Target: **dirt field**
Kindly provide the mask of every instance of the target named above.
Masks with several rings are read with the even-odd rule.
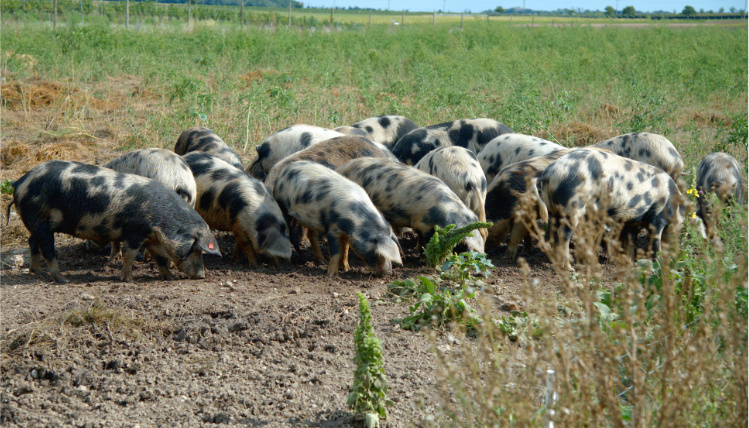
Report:
[[[386,278],[371,277],[360,260],[352,260],[352,271],[330,280],[323,266],[314,266],[310,248],[293,256],[291,269],[280,271],[230,263],[234,239],[230,234],[218,233],[223,258],[206,257],[207,277],[203,280],[190,280],[174,270],[177,281],[159,281],[153,263],[135,263],[135,284],[119,282],[121,262],[107,263],[106,255],[87,253],[81,240],[57,234],[56,246],[62,270],[71,283],[63,285],[48,282],[28,273],[28,259],[19,267],[10,254],[27,249],[27,231],[14,212],[8,225],[2,225],[2,274],[0,283],[2,324],[0,423],[4,425],[35,426],[192,426],[210,423],[233,423],[254,426],[349,426],[352,421],[345,402],[353,379],[353,332],[358,322],[357,290],[369,296],[375,329],[384,346],[384,360],[393,404],[386,426],[421,425],[438,411],[434,360],[429,347],[471,346],[470,342],[448,343],[443,335],[431,342],[425,333],[405,331],[390,321],[408,314],[408,302],[396,303],[386,294],[389,281],[424,274],[412,237],[404,236],[405,266]],[[67,159],[101,164],[123,153],[115,149],[123,143],[115,126],[117,102],[92,104],[85,131],[56,135],[62,96],[86,103],[85,96],[50,82],[25,82],[22,91],[8,84],[2,85],[7,108],[3,113],[2,178],[16,179],[35,165],[50,159]],[[500,315],[524,306],[519,293],[522,275],[515,263],[501,260],[499,247],[488,254],[495,266],[484,293]],[[555,278],[545,256],[536,251],[528,261],[547,294],[553,295]],[[3,213],[11,198],[4,194],[1,206]]]

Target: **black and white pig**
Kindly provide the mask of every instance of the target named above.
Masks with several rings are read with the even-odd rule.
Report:
[[[175,154],[182,155],[192,152],[204,152],[215,156],[227,162],[238,169],[244,171],[241,159],[218,135],[208,128],[202,127],[192,127],[182,133],[179,137],[174,150]]]
[[[40,256],[45,258],[53,278],[59,282],[65,282],[59,268],[54,246],[54,233],[63,233],[100,243],[125,241],[125,250],[123,259],[122,280],[133,282],[132,265],[138,250],[144,245],[153,255],[162,279],[173,278],[167,267],[169,259],[191,278],[205,278],[202,253],[220,255],[219,247],[207,224],[190,206],[173,191],[157,181],[131,174],[119,173],[107,168],[67,161],[49,161],[37,166],[13,183],[14,193],[13,205],[30,233],[29,243],[31,257],[30,270],[41,275]]]
[[[279,175],[286,165],[301,160],[313,161],[329,168],[334,169],[353,159],[361,157],[372,157],[396,160],[391,152],[382,145],[360,136],[345,135],[320,142],[286,157],[275,165],[270,171],[265,179],[266,186],[273,192],[275,183]]]
[[[278,178],[274,191],[274,195],[285,214],[293,218],[302,226],[308,228],[315,258],[317,262],[326,263],[315,236],[319,231],[327,235],[331,258],[328,268],[328,276],[335,276],[342,267],[344,271],[349,270],[348,257],[349,246],[379,276],[392,272],[392,263],[402,264],[399,244],[390,226],[361,187],[332,170],[318,163],[302,160],[284,166]]]
[[[685,202],[674,181],[667,172],[656,167],[606,152],[589,148],[580,148],[572,151],[562,156],[547,167],[538,179],[540,196],[549,212],[549,233],[553,241],[557,243],[557,252],[563,255],[566,268],[571,268],[569,250],[571,236],[588,209],[605,210],[607,218],[623,226],[622,235],[625,247],[633,249],[631,241],[642,226],[648,228],[650,236],[650,249],[654,252],[659,251],[663,231],[669,225],[680,225],[683,221]]]
[[[248,167],[246,171],[254,177],[263,180],[275,164],[284,158],[297,152],[305,149],[315,144],[335,137],[339,137],[345,135],[343,133],[329,129],[305,124],[297,124],[286,128],[271,135],[262,143],[256,147],[257,152],[257,156]]]
[[[183,156],[190,168],[197,184],[198,197],[195,209],[208,224],[213,229],[233,232],[236,242],[232,260],[236,263],[240,261],[242,253],[246,255],[251,266],[257,266],[259,257],[265,256],[277,267],[290,264],[291,246],[288,226],[279,206],[264,184],[243,171],[238,170],[228,163],[210,154],[199,152],[192,152]]]
[[[683,159],[672,143],[662,135],[644,132],[638,132],[621,135],[595,144],[591,147],[598,147],[607,149],[620,156],[631,159],[657,167],[667,172],[674,180],[678,180],[682,174],[684,167]]]
[[[563,149],[546,155],[513,163],[503,168],[489,184],[485,202],[486,210],[486,219],[494,224],[488,231],[488,244],[500,244],[505,237],[510,234],[509,244],[503,257],[514,258],[517,254],[519,244],[525,239],[525,253],[530,254],[532,247],[532,240],[529,235],[526,225],[538,218],[548,222],[548,212],[545,207],[541,206],[536,184],[538,176],[554,161],[571,150]]]
[[[461,227],[477,221],[477,217],[446,184],[437,178],[415,168],[392,160],[372,158],[361,158],[353,160],[338,168],[338,172],[363,187],[376,207],[381,211],[389,223],[395,228],[411,227],[419,236],[420,246],[425,246],[434,233],[434,226],[446,227],[451,224]],[[461,241],[470,251],[484,253],[484,240],[477,229]]]
[[[442,147],[453,146],[458,146],[466,148],[477,154],[493,139],[500,135],[514,132],[510,128],[492,119],[478,118],[480,119],[463,119],[415,129],[411,131],[398,140],[392,149],[393,154],[402,162],[409,165],[414,165],[429,152]]]
[[[417,128],[416,124],[412,121],[404,116],[392,115],[383,115],[362,120],[348,127],[340,127],[335,129],[350,135],[362,135],[355,131],[358,130],[363,131],[368,138],[377,143],[385,145],[388,149],[392,149],[396,142],[411,131]]]
[[[434,150],[422,158],[414,167],[440,179],[462,200],[469,209],[475,213],[479,221],[486,222],[485,203],[487,188],[487,181],[475,154],[467,149],[457,146],[451,146]],[[486,229],[478,229],[484,239],[488,236]]]
[[[182,157],[169,150],[158,148],[150,148],[131,151],[107,163],[103,166],[118,172],[134,174],[153,179],[172,189],[192,207],[195,205],[197,192],[196,185],[192,172]]]
[[[486,176],[487,180],[490,184],[501,169],[514,163],[537,157],[542,156],[564,149],[564,147],[555,143],[536,137],[528,135],[513,133],[509,133],[497,137],[490,141],[477,156],[480,164]]]
[[[731,200],[739,204],[744,204],[744,179],[741,171],[743,169],[737,160],[727,153],[718,152],[709,154],[702,159],[697,169],[696,184],[698,195],[698,209],[697,214],[703,222],[700,231],[705,238],[710,237],[717,246],[720,240],[715,231],[714,219],[710,215],[709,193],[714,193],[721,202],[725,203]]]

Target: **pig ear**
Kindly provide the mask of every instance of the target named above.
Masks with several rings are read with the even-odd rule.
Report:
[[[216,255],[221,257],[221,253],[217,242],[216,241],[215,237],[211,236],[209,237],[200,238],[196,240],[196,244],[200,249],[200,250],[207,254]]]

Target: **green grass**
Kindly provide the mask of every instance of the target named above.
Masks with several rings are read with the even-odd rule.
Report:
[[[197,25],[192,31],[180,26],[144,28],[137,32],[104,25],[72,26],[56,30],[22,25],[5,26],[3,68],[17,78],[39,76],[51,80],[70,80],[84,89],[97,87],[107,97],[108,79],[125,75],[134,78],[163,99],[155,112],[143,112],[150,141],[170,141],[202,115],[214,129],[232,143],[249,148],[274,132],[296,122],[329,127],[352,123],[377,114],[403,114],[422,126],[463,117],[492,117],[520,132],[546,136],[572,146],[580,137],[559,132],[560,124],[587,123],[611,135],[644,129],[665,134],[686,154],[688,163],[695,162],[711,148],[694,149],[694,144],[728,139],[735,120],[746,116],[747,36],[746,27],[646,28],[518,28],[476,22],[460,31],[416,25],[398,29],[382,26],[330,33],[289,30],[266,31],[251,27]],[[31,70],[20,57],[6,52],[32,55],[38,62]],[[616,106],[616,116],[600,117],[603,104]],[[262,77],[249,82],[241,77],[254,72]],[[734,154],[745,160],[745,148],[739,147]],[[717,123],[701,120],[711,114],[718,118]],[[739,130],[746,130],[746,124],[739,121]]]

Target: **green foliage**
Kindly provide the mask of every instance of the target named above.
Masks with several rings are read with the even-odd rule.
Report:
[[[5,194],[12,195],[13,193],[13,181],[9,179],[5,179],[0,185],[0,194]]]
[[[609,18],[614,18],[616,15],[616,10],[611,6],[606,6],[604,15]]]
[[[481,228],[488,228],[492,226],[492,223],[475,222],[456,229],[454,224],[441,228],[435,225],[435,232],[425,248],[425,261],[427,266],[433,268],[438,266],[450,256],[455,246],[464,238],[468,236],[475,230]]]
[[[354,362],[356,366],[356,370],[354,374],[354,384],[347,400],[348,405],[356,417],[366,419],[369,425],[371,420],[377,422],[378,418],[387,418],[387,407],[393,404],[387,398],[388,384],[385,374],[382,358],[382,348],[380,340],[376,337],[371,322],[371,313],[365,296],[357,292],[359,300],[360,322],[356,329],[354,338],[355,354]]]
[[[485,253],[480,253],[471,251],[458,254],[454,254],[446,261],[441,265],[442,276],[460,283],[467,281],[473,274],[478,275],[482,275],[487,279],[490,274],[490,268],[494,267],[491,261],[487,258]]]
[[[622,16],[627,17],[635,17],[636,13],[636,10],[634,6],[626,6],[622,11]]]
[[[697,12],[693,6],[687,5],[687,7],[686,5],[682,11],[682,14],[686,16],[692,16],[697,14]]]

